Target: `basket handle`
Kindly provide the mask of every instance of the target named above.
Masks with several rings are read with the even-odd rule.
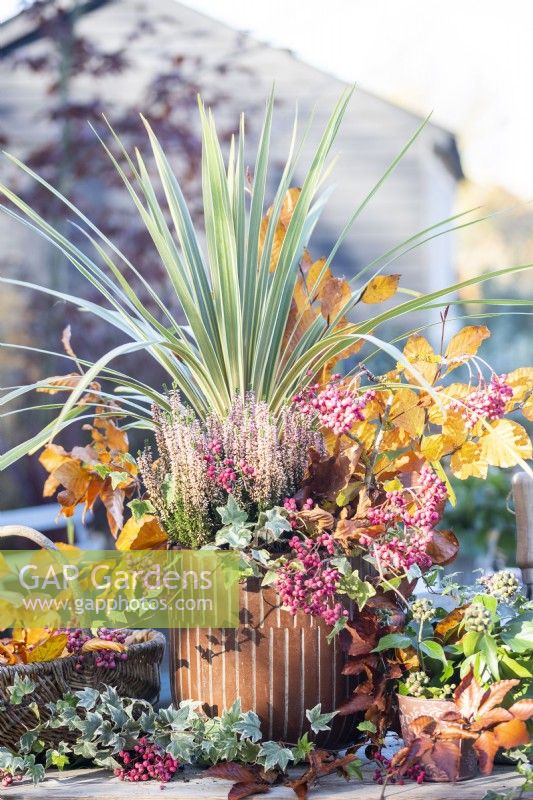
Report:
[[[26,526],[18,525],[9,525],[5,526],[0,526],[0,538],[4,538],[14,536],[20,536],[29,539],[41,547],[48,550],[58,550],[55,544],[47,537],[45,535],[34,529]]]

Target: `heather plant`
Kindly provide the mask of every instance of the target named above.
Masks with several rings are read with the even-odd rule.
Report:
[[[164,412],[154,405],[153,411],[157,453],[155,460],[149,447],[144,450],[138,461],[142,478],[150,501],[171,541],[195,547],[212,540],[222,523],[217,508],[225,506],[230,495],[249,518],[256,520],[261,512],[282,504],[286,496],[292,494],[299,488],[305,472],[310,447],[321,453],[324,448],[321,435],[313,429],[313,421],[295,407],[285,407],[277,420],[264,401],[258,401],[252,393],[235,398],[226,417],[222,419],[212,413],[203,422],[195,416],[193,411],[182,404],[179,392],[169,394],[169,412]]]

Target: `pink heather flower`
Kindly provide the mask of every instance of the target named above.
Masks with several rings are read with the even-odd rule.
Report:
[[[342,576],[336,568],[328,567],[324,557],[324,550],[329,557],[335,554],[335,541],[331,534],[323,533],[314,541],[307,539],[302,540],[297,536],[293,536],[289,543],[294,552],[295,558],[301,563],[302,569],[294,569],[294,558],[287,562],[280,568],[275,586],[279,593],[282,603],[293,616],[299,611],[322,618],[329,625],[333,625],[342,617],[349,613],[334,599]]]
[[[489,385],[481,380],[476,390],[469,394],[463,401],[453,400],[450,404],[451,409],[460,413],[463,418],[468,429],[472,429],[480,419],[487,419],[491,421],[501,418],[504,414],[507,402],[513,397],[513,388],[505,382],[507,376],[503,374],[499,376],[493,373]]]
[[[168,415],[155,406],[152,410],[159,458],[155,461],[149,449],[143,452],[138,461],[142,478],[151,500],[163,522],[171,521],[175,513],[181,509],[205,521],[206,534],[209,530],[215,507],[226,502],[228,494],[233,494],[237,502],[249,511],[271,507],[281,502],[284,496],[291,496],[299,488],[307,466],[309,448],[324,451],[322,436],[313,429],[313,420],[294,406],[284,408],[278,419],[274,418],[265,402],[256,400],[253,394],[236,397],[226,418],[221,420],[213,414],[201,421],[183,406],[178,393],[174,392],[169,395],[170,411]]]
[[[294,396],[293,401],[302,412],[317,417],[321,426],[329,429],[336,435],[341,435],[350,431],[356,421],[364,421],[363,411],[376,394],[374,390],[370,389],[360,396],[351,390],[343,387],[334,380],[339,377],[335,375],[333,380],[320,392],[320,384],[315,384],[309,387],[303,392]]]

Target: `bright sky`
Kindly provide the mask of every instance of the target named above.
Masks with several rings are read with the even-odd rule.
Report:
[[[349,82],[353,82],[424,115],[433,109],[435,120],[457,133],[465,172],[480,184],[498,184],[527,200],[533,200],[533,105],[530,100],[533,77],[531,42],[533,34],[533,0],[384,0],[231,0],[181,0],[188,5],[272,44],[292,49],[300,58]],[[20,0],[0,0],[0,15],[6,15],[19,4]]]

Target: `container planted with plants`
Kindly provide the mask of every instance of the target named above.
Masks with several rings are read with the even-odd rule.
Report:
[[[460,754],[459,762],[450,761],[445,768],[429,754],[425,756],[426,772],[434,778],[451,780],[472,776],[478,772],[478,761],[482,771],[490,771],[494,757],[498,751],[518,748],[531,742],[531,729],[524,724],[533,714],[533,605],[520,591],[520,583],[511,571],[505,570],[479,578],[476,586],[462,586],[449,578],[437,589],[439,575],[434,569],[423,577],[429,594],[409,602],[407,625],[399,638],[385,642],[389,646],[397,646],[397,657],[404,670],[398,693],[401,730],[404,742],[410,746],[421,733],[421,719],[436,721],[443,726],[452,721],[447,733],[446,742],[457,744]],[[470,732],[453,739],[458,710],[468,722]],[[451,597],[455,606],[451,611],[443,609],[442,604],[448,605]],[[504,709],[499,705],[505,699]]]
[[[113,131],[102,142],[149,233],[174,297],[160,296],[137,269],[86,217],[27,167],[13,159],[25,173],[48,188],[76,218],[87,245],[83,247],[65,237],[5,185],[0,188],[9,203],[5,212],[45,236],[102,297],[98,303],[43,287],[32,287],[80,307],[114,328],[129,340],[93,361],[75,351],[69,328],[63,333],[64,358],[72,369],[5,394],[1,405],[34,391],[47,394],[45,407],[58,412],[44,430],[0,457],[1,468],[44,445],[40,460],[49,473],[44,495],[56,495],[64,515],[102,500],[118,549],[203,548],[239,551],[242,573],[239,628],[172,630],[170,654],[174,701],[199,700],[206,715],[219,715],[238,700],[244,714],[254,714],[268,740],[295,744],[311,729],[322,746],[333,748],[370,738],[379,747],[396,711],[390,699],[406,669],[397,652],[408,640],[408,593],[419,576],[454,560],[459,545],[452,532],[438,528],[445,504],[454,496],[450,480],[486,476],[489,466],[528,468],[532,445],[516,414],[531,418],[532,368],[497,376],[477,353],[490,331],[482,324],[449,331],[449,310],[459,289],[488,279],[488,274],[424,295],[399,289],[400,277],[389,268],[402,253],[465,222],[457,216],[417,233],[346,280],[332,274],[333,259],[351,226],[423,128],[413,136],[376,186],[351,214],[327,256],[314,259],[310,239],[328,195],[323,186],[333,142],[350,96],[346,94],[336,106],[299,188],[293,185],[302,143],[295,125],[286,165],[273,190],[268,175],[273,102],[269,100],[254,165],[248,168],[243,122],[225,159],[212,116],[200,103],[203,138],[202,165],[203,232],[196,231],[179,185],[149,123],[145,123],[158,178],[155,182],[140,152],[128,155]],[[386,324],[404,322],[409,331],[411,314],[440,309],[438,347],[421,330],[390,340]],[[90,440],[68,451],[54,440],[67,426],[83,421]],[[166,371],[169,390],[143,382],[142,358],[151,357]],[[128,430],[143,429],[149,441],[140,454],[129,454]],[[305,710],[313,708],[334,719],[330,731],[313,724]],[[377,353],[390,359],[389,372],[373,369]],[[525,266],[502,269],[498,274],[518,274]],[[377,306],[373,315],[359,313],[362,306]]]

